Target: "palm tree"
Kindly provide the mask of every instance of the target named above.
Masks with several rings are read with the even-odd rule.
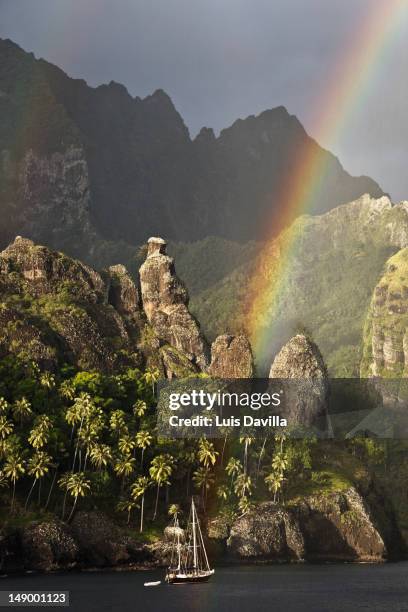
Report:
[[[97,470],[101,470],[103,466],[105,469],[112,459],[112,453],[109,445],[106,444],[94,443],[90,451],[90,460],[92,464]]]
[[[86,471],[87,464],[88,458],[92,449],[94,445],[98,443],[98,435],[97,430],[94,426],[92,421],[86,420],[84,425],[82,429],[78,432],[78,442],[80,446],[79,465],[79,470]],[[84,463],[82,469],[82,448],[85,449],[85,454]]]
[[[41,386],[42,386],[48,390],[54,389],[55,385],[55,379],[54,375],[49,372],[44,372],[40,377],[40,382]]]
[[[124,500],[120,501],[117,505],[117,510],[121,512],[127,512],[127,525],[129,525],[130,521],[130,519],[131,511],[138,507],[137,503],[132,499],[127,499],[129,500]]]
[[[235,475],[236,477],[242,470],[242,464],[240,460],[232,456],[229,460],[225,469],[227,474],[232,477],[231,478],[231,487]]]
[[[7,414],[7,413],[9,409],[9,405],[7,401],[6,401],[4,397],[0,397],[0,414]]]
[[[139,417],[139,418],[143,417],[147,409],[147,405],[145,401],[141,400],[137,400],[133,406],[133,411],[134,415]]]
[[[251,477],[244,473],[240,473],[237,477],[235,483],[234,490],[237,496],[241,498],[251,495],[252,485],[252,481]]]
[[[181,510],[180,509],[180,505],[178,504],[171,504],[169,507],[168,511],[168,515],[173,518],[180,514]]]
[[[250,500],[248,497],[244,496],[240,499],[238,506],[240,511],[241,511],[242,515],[249,511],[250,510],[252,505]]]
[[[287,459],[283,453],[279,452],[273,458],[272,462],[272,466],[274,470],[283,474],[287,467],[288,463]]]
[[[189,497],[189,492],[191,476],[191,472],[192,468],[195,464],[197,459],[197,453],[195,448],[186,448],[182,453],[182,457],[183,463],[187,465],[186,476],[186,496]]]
[[[244,445],[244,472],[246,475],[247,471],[248,451],[249,446],[251,445],[254,440],[254,438],[248,435],[244,435],[239,438],[239,442]]]
[[[132,440],[129,435],[128,435],[121,437],[118,442],[118,447],[121,454],[126,455],[130,455],[135,446],[135,441]]]
[[[224,458],[225,451],[228,439],[229,436],[232,430],[230,427],[221,427],[220,430],[224,435],[224,439],[222,449],[220,461],[220,465],[223,466]]]
[[[123,491],[126,478],[130,476],[133,472],[135,467],[135,459],[129,455],[124,455],[119,458],[114,465],[114,470],[116,474],[122,478],[122,482],[121,487]]]
[[[62,475],[58,481],[58,485],[65,493],[63,503],[61,518],[63,521],[65,516],[66,502],[68,491],[68,484],[72,475],[72,472],[67,472],[63,474]]]
[[[153,438],[153,436],[146,430],[141,430],[137,432],[135,440],[137,448],[141,448],[142,451],[141,456],[141,468],[143,468],[143,463],[144,453],[146,448],[151,445]]]
[[[34,477],[33,483],[28,494],[25,505],[25,509],[27,508],[28,502],[37,482],[42,478],[48,473],[50,464],[52,459],[50,455],[42,451],[37,451],[30,459],[28,462],[28,467],[27,471],[29,475]]]
[[[31,406],[30,402],[24,397],[15,402],[13,406],[13,416],[15,420],[20,420],[20,426],[22,426],[24,420],[28,420],[31,416],[33,412]]]
[[[205,467],[209,467],[215,465],[216,459],[219,454],[217,451],[215,451],[213,443],[209,441],[205,438],[201,438],[199,441],[199,449],[197,455],[199,460]]]
[[[155,507],[154,511],[153,520],[155,520],[157,513],[159,494],[160,487],[164,484],[170,484],[169,481],[173,468],[173,460],[171,456],[167,454],[162,454],[155,457],[152,462],[149,471],[151,478],[155,481],[157,485],[157,489]]]
[[[261,462],[263,457],[265,453],[265,448],[268,438],[268,436],[265,436],[263,440],[263,441],[259,454],[257,466],[256,479],[257,480],[259,476]]]
[[[45,511],[48,507],[49,503],[51,499],[52,491],[53,491],[57,476],[58,473],[59,463],[58,463],[51,465],[54,469],[54,474],[52,480],[51,485],[49,489],[47,499],[44,507]]]
[[[68,408],[65,414],[65,419],[68,424],[71,425],[71,440],[72,440],[75,427],[78,423],[80,423],[83,417],[82,411],[82,407],[81,403],[77,397],[74,404]]]
[[[193,481],[198,489],[201,489],[202,500],[204,505],[206,500],[208,491],[215,481],[214,476],[209,467],[199,467],[193,474]]]
[[[67,400],[71,401],[75,398],[76,388],[75,390],[75,385],[70,380],[66,380],[61,383],[59,387],[59,393],[61,397]]]
[[[11,505],[11,512],[13,512],[14,508],[15,492],[16,482],[25,472],[25,468],[24,461],[15,454],[10,456],[4,466],[4,474],[12,481],[13,485],[13,491]]]
[[[224,501],[225,501],[228,499],[229,495],[229,491],[228,487],[224,485],[220,485],[217,489],[217,491],[216,493],[218,498]]]
[[[140,532],[143,533],[144,505],[144,501],[145,493],[147,489],[151,483],[147,476],[139,476],[133,485],[131,489],[131,494],[133,499],[137,499],[141,496],[141,507],[140,528]]]
[[[158,379],[159,379],[160,373],[158,369],[156,368],[149,368],[145,371],[144,376],[145,380],[147,384],[152,386],[152,388],[153,398],[155,395],[155,384]]]
[[[71,496],[74,497],[74,503],[70,514],[68,518],[68,522],[71,520],[77,504],[78,497],[84,497],[89,490],[90,492],[90,482],[85,476],[84,472],[78,472],[74,474],[71,474],[67,483],[67,489]]]
[[[12,432],[14,428],[14,425],[12,421],[9,421],[5,415],[1,415],[0,418],[0,439],[5,440]]]
[[[118,409],[112,412],[110,416],[110,420],[109,424],[112,431],[116,432],[118,440],[123,433],[127,432],[126,420],[126,416],[123,410]]]
[[[47,444],[49,436],[49,432],[52,426],[51,419],[46,415],[39,415],[34,422],[34,427],[30,432],[28,440],[35,450],[39,450],[40,449]]]
[[[273,501],[276,502],[277,498],[278,491],[281,489],[284,478],[282,473],[273,470],[270,474],[265,477],[265,483],[270,491],[273,492],[274,498],[273,496]]]
[[[95,406],[90,395],[86,393],[81,393],[79,397],[75,398],[74,405],[68,409],[65,416],[65,420],[72,426],[71,435],[71,441],[74,433],[75,426],[79,424],[77,439],[73,459],[71,471],[74,472],[76,460],[78,454],[84,422],[89,419],[95,410]]]

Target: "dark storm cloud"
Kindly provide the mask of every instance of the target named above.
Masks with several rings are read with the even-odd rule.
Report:
[[[168,91],[193,135],[204,125],[220,130],[236,119],[282,104],[299,117],[309,131],[320,138],[312,119],[316,107],[324,97],[325,87],[337,64],[337,59],[348,45],[358,26],[375,6],[386,0],[194,0],[0,0],[0,36],[9,37],[26,49],[59,65],[72,76],[85,78],[92,86],[112,80],[124,83],[132,95],[146,96],[158,87]],[[346,168],[354,174],[368,173],[397,199],[408,198],[407,148],[408,122],[406,111],[408,96],[408,55],[406,43],[408,28],[405,22],[405,31],[398,32],[385,60],[380,63],[363,104],[357,107],[339,141],[321,143],[337,153]]]

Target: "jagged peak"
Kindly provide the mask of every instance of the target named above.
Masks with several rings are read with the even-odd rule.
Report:
[[[147,242],[147,257],[152,257],[160,255],[166,255],[167,242],[163,238],[159,237],[150,237]]]
[[[220,131],[220,138],[238,130],[243,127],[257,129],[261,126],[263,126],[267,123],[274,123],[277,121],[282,122],[295,121],[303,131],[305,130],[295,115],[291,115],[285,107],[281,105],[271,109],[267,109],[259,113],[258,115],[252,114],[244,118],[238,118],[228,127]]]
[[[125,85],[122,84],[113,80],[112,80],[107,84],[103,84],[99,85],[96,89],[99,91],[107,91],[117,93],[121,95],[125,95],[125,96],[130,98],[131,97]]]
[[[214,142],[216,141],[216,137],[213,128],[206,127],[202,127],[198,134],[196,136],[194,140],[194,142],[198,143],[209,142]]]
[[[27,52],[20,46],[12,40],[8,38],[1,38],[0,36],[0,48],[5,49],[13,50],[19,53],[27,55],[34,57],[34,54],[32,53]]]
[[[319,219],[331,218],[336,217],[344,212],[351,212],[356,213],[357,211],[363,213],[380,213],[398,206],[393,203],[388,195],[386,195],[376,198],[367,193],[366,193],[355,200],[341,204],[330,210],[319,215],[314,215],[313,217],[317,223]],[[304,215],[298,219],[306,217],[310,217],[310,215]]]
[[[327,377],[327,371],[320,350],[314,342],[304,334],[296,334],[285,344],[276,356],[271,366],[269,377],[273,378],[323,378]]]
[[[162,104],[170,107],[176,109],[171,98],[162,88],[158,88],[151,94],[145,97],[142,101],[149,103]]]

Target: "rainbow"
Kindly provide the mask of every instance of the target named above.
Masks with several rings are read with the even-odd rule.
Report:
[[[408,0],[372,0],[373,8],[353,34],[352,38],[344,44],[345,49],[338,61],[332,80],[328,85],[325,96],[315,104],[318,114],[315,120],[315,130],[321,142],[329,142],[333,145],[344,132],[353,113],[362,105],[369,95],[371,85],[400,27],[408,13]],[[291,265],[299,239],[299,231],[282,231],[278,240],[265,247],[265,252],[260,256],[251,280],[249,290],[249,306],[246,302],[245,314],[246,324],[258,361],[262,362],[274,336],[274,321],[276,321],[276,307],[290,273]],[[295,171],[291,173],[290,184],[285,185],[281,192],[285,198],[285,216],[278,222],[281,228],[288,227],[297,217],[310,211],[322,186],[327,170],[318,148],[313,144],[301,153],[295,163]],[[276,218],[272,227],[276,236]]]

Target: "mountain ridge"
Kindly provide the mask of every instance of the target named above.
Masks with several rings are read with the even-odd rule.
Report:
[[[72,79],[59,68],[26,52],[13,42],[0,40],[0,144],[0,204],[5,221],[0,222],[0,245],[5,246],[19,232],[36,241],[85,259],[104,241],[142,244],[146,235],[164,235],[171,241],[201,240],[210,234],[241,242],[260,239],[266,219],[279,218],[282,212],[281,190],[294,173],[298,156],[309,146],[324,158],[329,169],[322,191],[311,212],[320,212],[368,192],[375,197],[384,194],[377,183],[366,177],[350,177],[335,156],[321,148],[306,132],[298,119],[281,106],[236,121],[216,136],[211,128],[204,128],[193,139],[169,96],[161,88],[144,98],[132,97],[124,86],[113,81],[92,89],[83,79]]]

